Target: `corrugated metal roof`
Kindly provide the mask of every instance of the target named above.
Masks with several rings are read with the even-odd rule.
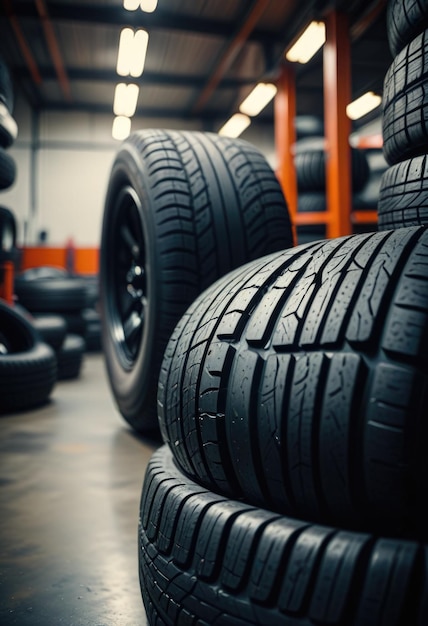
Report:
[[[325,0],[166,0],[160,0],[155,13],[125,12],[120,0],[44,0],[71,90],[71,99],[67,97],[57,73],[42,21],[32,0],[8,0],[9,11],[0,18],[0,51],[10,65],[15,82],[35,108],[98,111],[111,111],[115,84],[123,79],[117,76],[115,71],[120,30],[123,26],[146,27],[150,37],[145,69],[141,78],[136,80],[141,86],[138,108],[147,115],[165,111],[179,118],[199,118],[207,126],[227,117],[235,111],[240,101],[260,79],[275,77],[285,48],[311,17],[319,17],[326,6],[333,4]],[[390,59],[387,44],[384,12],[380,11],[368,33],[372,38],[371,43],[364,45],[365,34],[353,46],[353,65],[357,74],[352,82],[357,92],[363,84],[382,84]],[[296,67],[297,111],[307,113],[322,106],[322,70],[320,56],[306,67]],[[384,0],[355,0],[340,6],[349,7],[351,24]],[[35,65],[43,81],[38,84],[24,55],[16,30],[16,25],[29,47]],[[272,119],[272,106],[263,113],[263,119]]]

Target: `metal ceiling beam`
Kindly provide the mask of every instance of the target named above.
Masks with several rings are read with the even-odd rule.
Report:
[[[212,71],[211,74],[202,91],[198,96],[191,109],[192,114],[199,114],[208,101],[229,68],[248,39],[253,30],[269,4],[271,0],[253,0],[252,4],[244,19],[241,27],[236,31],[234,35],[228,43]]]
[[[56,111],[79,112],[93,113],[112,114],[112,104],[89,103],[77,102],[70,103],[58,101],[59,102],[51,102],[43,103],[41,107],[42,111]],[[185,120],[190,120],[195,118],[189,114],[187,109],[178,110],[167,108],[163,109],[158,107],[149,107],[139,106],[134,117],[151,118],[173,118]],[[215,112],[211,111],[202,113],[197,119],[208,122],[217,121],[225,116],[225,110],[216,110]]]
[[[46,5],[45,0],[35,0],[35,3],[38,14],[45,36],[46,41],[61,89],[65,98],[69,101],[71,101],[71,88],[58,42]]]
[[[143,85],[152,85],[174,87],[182,87],[192,89],[202,89],[206,78],[205,76],[184,75],[170,74],[145,71],[139,79],[132,79],[132,81]],[[118,76],[116,71],[112,69],[76,68],[68,68],[67,73],[69,80],[76,81],[104,82],[117,84],[118,80]],[[224,79],[219,87],[222,89],[229,89],[249,85],[255,81],[248,78]],[[57,78],[56,71],[51,67],[43,66],[39,68],[39,72],[43,80],[53,80]],[[23,66],[14,68],[14,75],[18,78],[22,78],[28,76],[28,70]]]
[[[13,6],[11,0],[3,0],[2,3],[6,14],[8,18],[17,41],[18,46],[25,61],[32,79],[36,85],[40,84],[42,82],[42,78],[39,69],[23,32],[18,20]]]
[[[47,0],[47,9],[52,20],[57,20],[92,23],[100,25],[126,25],[145,28],[151,31],[157,30],[180,31],[229,38],[233,35],[236,29],[233,22],[182,15],[163,9],[159,6],[154,13],[145,13],[141,11],[130,12],[125,10],[122,6],[95,4],[88,4],[80,2],[75,2],[64,4],[60,2]],[[35,9],[33,0],[23,0],[15,5],[14,12],[18,17],[37,18],[37,13]],[[254,29],[249,38],[254,41],[265,43],[272,41],[272,32],[259,29]]]

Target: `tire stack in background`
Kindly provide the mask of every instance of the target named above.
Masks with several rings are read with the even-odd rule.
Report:
[[[59,302],[64,294],[58,292],[56,287],[39,299],[37,294],[29,294],[29,299],[23,298],[26,304],[34,305],[27,310],[22,299],[16,297],[16,284],[22,280],[16,277],[16,271],[20,263],[20,252],[16,246],[17,232],[17,224],[13,211],[0,205],[0,282],[5,279],[5,263],[9,263],[13,269],[13,293],[15,300],[13,304],[0,300],[0,412],[29,409],[40,405],[48,400],[56,381],[79,376],[85,345],[84,341],[80,336],[69,334],[66,320],[58,315],[46,315],[40,319],[32,316],[30,310],[43,309],[43,301],[55,292],[61,313],[65,307],[75,310],[75,303],[67,307],[67,302]],[[14,159],[7,151],[16,139],[18,130],[13,115],[13,86],[9,70],[4,60],[0,57],[0,190],[5,190],[14,184],[17,172]],[[88,296],[81,286],[82,309]]]
[[[362,189],[354,194],[352,200],[352,209],[359,211],[377,211],[381,183],[384,173],[388,169],[388,165],[383,154],[383,149],[378,147],[364,148],[364,153],[367,159],[370,174],[367,182]],[[364,232],[372,232],[377,229],[377,225],[372,223],[363,223],[353,223],[353,234]]]
[[[385,77],[383,103],[383,126],[384,154],[389,166],[382,179],[378,208],[379,226],[381,230],[428,223],[428,29],[428,4],[426,0],[395,0],[389,2],[387,14],[389,44],[394,59]]]
[[[31,409],[45,403],[48,399],[57,380],[57,361],[54,350],[44,341],[33,325],[21,311],[0,299],[0,414],[7,412]]]
[[[90,306],[94,303],[93,285],[82,277],[72,276],[65,269],[54,267],[44,266],[26,270],[17,274],[15,281],[15,292],[18,304],[25,308],[30,315],[33,323],[46,340],[55,350],[58,362],[58,380],[78,378],[86,350],[87,320],[86,316]]]
[[[16,175],[16,165],[14,160],[6,150],[13,144],[17,136],[18,131],[16,122],[12,115],[14,101],[13,86],[9,69],[0,55],[0,190],[5,190],[11,187],[15,181]]]
[[[326,189],[326,161],[325,138],[320,136],[302,138],[296,142],[295,163],[298,191],[298,212],[302,213],[313,212],[325,212],[327,204]],[[358,205],[362,203],[358,198],[357,194],[363,191],[370,179],[371,173],[365,151],[351,147],[352,195],[353,204]],[[297,238],[299,244],[326,238],[326,228],[324,224],[314,224],[312,225],[297,226]]]
[[[0,192],[8,189],[14,184],[16,177],[16,165],[12,156],[8,153],[8,149],[14,142],[17,136],[18,132],[16,121],[13,117],[13,87],[8,67],[0,55]],[[5,262],[16,262],[18,254],[16,247],[17,226],[14,214],[9,208],[2,206],[0,200],[0,266]]]
[[[159,376],[158,415],[164,445],[154,454],[146,472],[142,494],[139,529],[140,584],[149,624],[246,626],[250,625],[421,626],[428,624],[428,515],[425,509],[428,480],[428,422],[428,231],[423,207],[413,204],[428,193],[421,167],[412,207],[388,209],[384,191],[397,163],[426,157],[427,142],[405,144],[404,138],[411,135],[413,101],[408,93],[396,127],[408,118],[403,137],[395,130],[386,140],[385,155],[391,166],[383,176],[380,203],[381,231],[310,243],[258,259],[234,270],[200,294],[179,321],[167,345]],[[414,0],[390,0],[388,12],[405,44],[406,74],[413,75],[410,47],[421,62],[419,35],[406,27],[414,14],[427,26],[428,3]],[[385,130],[392,126],[387,89]],[[386,231],[386,217],[394,227]],[[410,195],[400,191],[401,202]]]
[[[0,414],[11,411],[26,410],[39,406],[48,400],[57,379],[57,360],[53,349],[45,342],[29,320],[14,306],[0,298]],[[16,167],[14,159],[7,151],[17,138],[17,124],[12,116],[13,108],[13,87],[9,69],[0,56],[0,190],[6,190],[14,184],[16,176]],[[16,246],[17,228],[16,220],[12,211],[6,207],[0,206],[0,282],[4,287],[6,264],[11,264],[14,268],[19,260],[19,252]]]

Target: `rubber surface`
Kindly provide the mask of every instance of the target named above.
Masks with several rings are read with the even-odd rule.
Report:
[[[399,163],[389,168],[382,177],[379,195],[378,210],[378,220],[379,230],[396,229],[402,227],[428,224],[428,163],[427,156],[423,155]]]
[[[68,332],[62,345],[57,352],[58,372],[58,380],[67,380],[77,378],[80,374],[86,347],[84,339],[80,336]]]
[[[67,324],[65,320],[62,316],[46,314],[37,314],[32,317],[32,323],[33,325],[41,336],[44,342],[51,346],[56,352],[62,345],[67,333]]]
[[[18,134],[18,131],[16,122],[9,112],[5,104],[0,100],[0,147],[7,148],[11,146],[16,139]]]
[[[199,297],[178,324],[166,350],[159,381],[158,411],[163,439],[168,442],[180,467],[189,475],[212,490],[298,517],[360,529],[378,529],[383,532],[427,534],[428,520],[424,497],[428,476],[427,438],[428,366],[428,231],[420,227],[327,240],[269,256],[227,275]]]
[[[179,625],[218,626],[424,626],[428,623],[427,600],[428,551],[424,544],[317,525],[283,516],[223,497],[200,487],[177,470],[167,449],[161,448],[153,456],[147,469],[142,496],[139,530],[139,566],[141,590],[150,626],[175,626]]]
[[[370,174],[366,185],[357,193],[352,196],[352,206],[354,210],[377,210],[377,207],[379,199],[379,194],[382,177],[389,167],[383,155],[382,149],[369,149],[365,151],[369,167]]]
[[[16,220],[13,213],[7,208],[0,206],[0,260],[4,261],[9,259],[8,257],[14,254],[14,250],[16,243]]]
[[[15,279],[15,291],[19,302],[32,313],[73,313],[81,311],[86,306],[86,290],[84,281],[73,278],[33,278],[29,279],[28,275],[22,276],[18,274]]]
[[[56,382],[57,366],[55,354],[52,348],[41,341],[36,331],[27,319],[0,299],[0,333],[3,349],[0,353],[0,413],[17,410],[32,408],[46,402]]]
[[[137,431],[157,429],[156,402],[157,380],[164,349],[177,321],[199,293],[231,269],[269,252],[292,245],[292,231],[284,197],[275,175],[260,152],[249,143],[211,134],[158,130],[136,132],[123,144],[116,157],[110,177],[105,206],[100,261],[100,297],[102,322],[102,340],[111,388],[120,412]],[[130,275],[132,284],[127,284]]]
[[[1,55],[0,57],[0,101],[4,103],[10,114],[13,110],[14,100],[13,86],[9,69],[5,61]]]
[[[0,190],[6,190],[14,184],[16,177],[16,164],[14,159],[2,148],[0,148]]]
[[[424,30],[428,27],[428,0],[389,0],[387,7],[387,32],[389,44],[391,52],[394,57],[413,39]]]
[[[326,161],[325,142],[325,138],[313,138],[309,139],[304,139],[296,142],[295,167],[299,192],[321,191],[326,189]],[[369,168],[366,156],[364,151],[354,148],[350,148],[352,174],[351,179],[353,193],[361,190],[367,182],[369,177]]]
[[[384,81],[383,104],[383,149],[386,160],[391,165],[409,158],[417,156],[426,152],[428,145],[428,30],[419,35],[399,53],[388,70]]]

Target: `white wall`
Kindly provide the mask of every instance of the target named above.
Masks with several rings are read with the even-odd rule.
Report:
[[[120,143],[111,138],[113,115],[98,115],[85,113],[45,112],[39,115],[33,113],[18,94],[14,112],[14,116],[18,124],[19,137],[9,150],[17,164],[17,180],[9,190],[2,192],[0,202],[14,212],[18,223],[18,244],[34,245],[39,244],[39,232],[46,229],[48,236],[46,244],[53,247],[64,246],[71,237],[77,247],[94,247],[99,246],[105,195],[112,164]],[[134,118],[132,124],[132,130],[145,127],[201,129],[193,124],[185,124],[180,120],[151,119],[145,120]]]

